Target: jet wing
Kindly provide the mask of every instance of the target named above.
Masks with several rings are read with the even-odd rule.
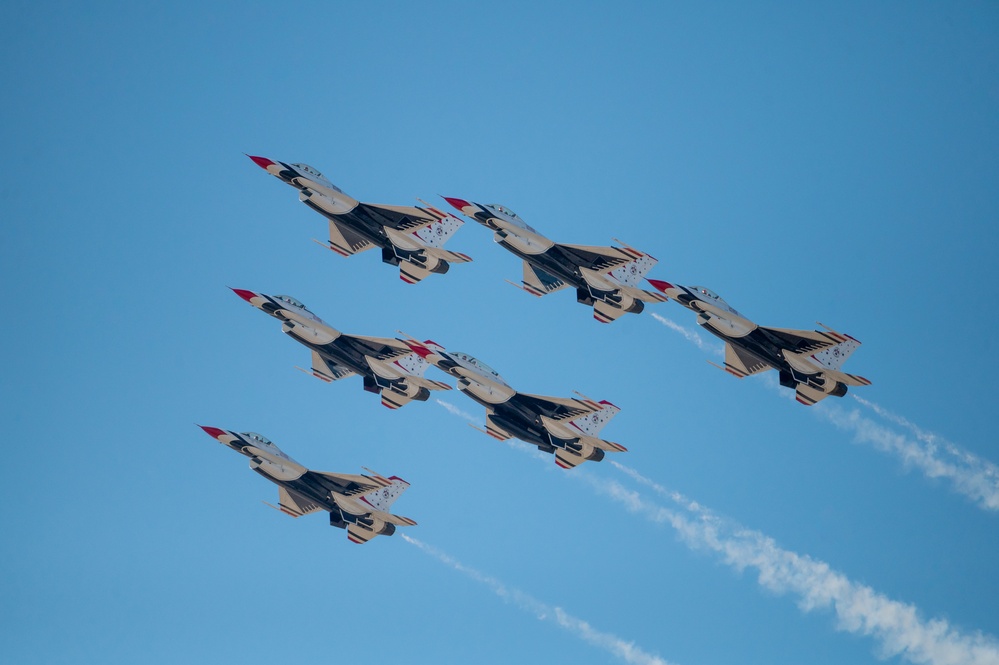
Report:
[[[296,518],[306,514],[318,511],[325,509],[320,505],[298,493],[279,486],[279,509],[286,514]]]
[[[312,351],[312,375],[326,382],[330,382],[355,375],[354,371],[325,358],[316,351]]]
[[[844,340],[838,339],[829,333],[818,331],[773,328],[761,327],[760,330],[776,338],[785,345],[787,349],[792,350],[798,353],[819,351],[838,344]]]
[[[511,400],[538,412],[550,419],[556,421],[572,419],[582,415],[593,413],[602,409],[601,405],[591,400],[571,398],[561,398],[520,393],[516,393]]]
[[[539,297],[559,290],[564,288],[568,285],[561,280],[538,268],[532,265],[528,262],[524,260],[523,269],[523,288],[531,294]]]
[[[421,208],[413,206],[394,206],[365,203],[361,204],[368,215],[375,221],[380,224],[400,231],[425,225],[429,223],[439,221],[438,217]]]
[[[356,233],[348,227],[333,220],[329,220],[329,233],[330,237],[329,244],[330,249],[343,256],[350,256],[370,249],[375,246],[367,240]]]
[[[558,248],[578,265],[595,270],[605,271],[635,260],[642,255],[625,249],[613,247],[592,246],[557,244]]]
[[[377,475],[373,476],[354,474],[344,474],[313,471],[309,472],[310,479],[328,490],[344,496],[351,496],[391,485],[390,480]]]
[[[413,353],[412,349],[399,339],[349,335],[341,335],[339,339],[350,342],[356,348],[368,356],[381,360],[389,359]]]
[[[755,355],[743,349],[734,346],[730,343],[726,343],[725,348],[725,354],[724,369],[731,374],[739,378],[744,378],[747,376],[765,371],[773,368],[772,366]]]

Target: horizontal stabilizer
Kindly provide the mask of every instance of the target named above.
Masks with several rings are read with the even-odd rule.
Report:
[[[423,251],[430,256],[453,264],[471,262],[472,258],[465,254],[435,247],[423,247]]]
[[[813,405],[830,395],[826,392],[811,387],[806,384],[798,383],[796,389],[796,401],[804,405],[809,406]]]
[[[599,300],[594,303],[594,311],[593,315],[596,320],[602,323],[611,323],[627,312],[623,309]]]
[[[561,448],[555,450],[555,461],[558,466],[564,469],[569,469],[574,468],[586,460],[581,456]]]
[[[612,442],[589,436],[582,436],[579,441],[581,443],[596,449],[612,452],[626,452],[627,448],[618,443]]]
[[[431,274],[431,271],[409,261],[400,261],[399,265],[400,271],[400,279],[408,284],[415,284],[421,281]]]

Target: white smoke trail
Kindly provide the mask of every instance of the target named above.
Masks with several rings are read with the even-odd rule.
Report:
[[[472,423],[478,422],[478,419],[474,416],[462,410],[458,407],[450,403],[437,398],[435,398],[436,403],[443,407],[450,413]]]
[[[915,606],[888,598],[867,586],[854,582],[824,562],[783,549],[771,538],[717,515],[710,510],[676,492],[668,490],[624,465],[611,461],[613,466],[677,505],[679,511],[655,504],[619,484],[589,476],[581,476],[592,488],[657,524],[668,523],[690,547],[718,552],[727,564],[741,571],[747,568],[757,569],[759,585],[779,594],[792,593],[798,596],[798,605],[804,611],[831,608],[837,617],[839,629],[871,637],[879,641],[881,657],[901,656],[914,663],[937,665],[999,665],[999,641],[978,631],[966,635],[942,619],[923,620]]]
[[[908,466],[916,467],[928,478],[944,478],[952,483],[954,490],[970,498],[982,509],[999,512],[999,467],[933,434],[925,432],[906,420],[860,398],[855,398],[887,420],[905,427],[915,434],[916,440],[882,426],[863,416],[855,409],[847,411],[835,405],[821,404],[814,412],[841,429],[852,431],[857,441],[871,444],[877,449],[894,455],[899,458]]]
[[[463,564],[454,558],[427,544],[404,534],[400,534],[403,539],[444,564],[489,588],[493,593],[522,610],[532,614],[540,621],[552,621],[557,625],[590,644],[605,650],[627,663],[638,665],[669,665],[668,661],[645,651],[631,642],[626,641],[612,634],[600,631],[594,628],[587,622],[569,614],[559,607],[550,606],[517,589],[510,588],[495,578]]]
[[[705,341],[697,332],[686,328],[667,318],[653,312],[651,316],[665,326],[678,333],[683,336],[686,340],[692,343],[700,349],[716,355],[723,355],[722,349]]]

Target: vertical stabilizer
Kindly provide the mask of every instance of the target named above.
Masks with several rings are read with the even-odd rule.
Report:
[[[388,512],[390,507],[406,489],[410,487],[409,483],[395,476],[388,479],[392,482],[389,486],[373,489],[361,496],[362,500],[377,510],[384,512]]]

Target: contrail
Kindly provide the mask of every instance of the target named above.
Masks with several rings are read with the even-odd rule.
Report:
[[[928,478],[944,478],[950,481],[954,490],[970,498],[981,508],[991,511],[999,511],[999,467],[931,433],[925,432],[902,417],[893,414],[870,402],[858,397],[856,399],[879,415],[892,422],[908,429],[915,435],[916,440],[882,426],[863,416],[855,409],[847,411],[835,405],[824,404],[814,410],[817,414],[841,429],[852,431],[857,441],[869,443],[879,450],[898,456],[906,464],[920,469]]]
[[[665,326],[678,333],[683,336],[686,340],[692,343],[700,349],[716,355],[722,355],[722,350],[716,346],[708,343],[695,331],[688,329],[673,321],[656,313],[652,313],[651,316]]]
[[[952,483],[954,490],[972,499],[980,508],[991,511],[999,511],[999,466],[915,425],[910,421],[856,395],[852,395],[854,399],[886,420],[908,430],[915,436],[916,442],[879,425],[853,411],[848,413],[827,403],[813,407],[813,411],[840,429],[853,431],[857,441],[872,444],[876,449],[899,456],[905,464],[917,467],[929,478],[945,478]],[[675,331],[702,350],[718,354],[719,350],[707,343],[697,333],[653,312],[653,318]],[[769,373],[763,375],[765,384],[775,389],[783,396],[793,396],[793,392],[783,391]]]
[[[771,538],[718,515],[679,493],[667,489],[626,466],[610,460],[612,465],[634,480],[673,502],[679,510],[658,505],[613,481],[609,482],[589,475],[578,476],[594,489],[656,524],[668,524],[676,530],[684,542],[693,549],[707,549],[719,553],[727,564],[741,571],[747,568],[756,568],[760,585],[779,594],[792,593],[798,596],[798,605],[804,611],[831,608],[837,616],[839,629],[872,637],[880,643],[879,656],[886,658],[901,656],[914,663],[934,665],[999,665],[999,641],[979,631],[966,635],[943,619],[924,620],[914,605],[891,599],[867,586],[854,582],[822,561],[783,549]]]
[[[403,539],[449,567],[486,586],[496,595],[520,609],[534,615],[539,621],[551,621],[589,644],[599,647],[628,663],[636,665],[671,665],[668,661],[647,652],[634,644],[609,633],[603,632],[594,628],[587,622],[569,614],[559,607],[550,606],[517,589],[508,587],[497,579],[465,565],[454,558],[431,546],[404,534],[400,534]]]
[[[462,410],[458,407],[450,403],[437,398],[435,398],[436,403],[443,407],[450,413],[472,423],[478,422],[478,419],[474,416]]]

